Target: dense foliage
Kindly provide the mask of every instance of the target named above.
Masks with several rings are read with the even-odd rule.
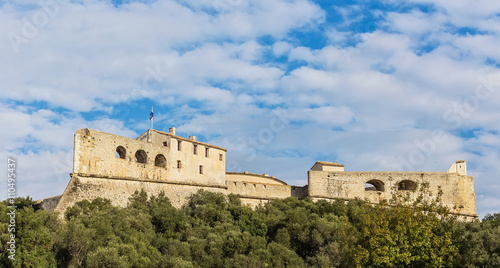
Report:
[[[2,267],[500,267],[500,214],[488,215],[480,222],[461,222],[448,215],[434,203],[425,204],[420,199],[410,206],[400,205],[409,201],[398,198],[382,205],[373,206],[359,200],[329,202],[325,201],[298,200],[294,198],[273,201],[254,210],[242,205],[238,197],[201,191],[191,197],[187,205],[181,209],[174,208],[163,194],[149,197],[145,192],[136,193],[131,199],[128,208],[113,207],[107,198],[79,202],[65,213],[63,222],[56,214],[41,210],[30,198],[19,198],[14,201],[17,206],[16,227],[16,250],[15,261],[9,260],[7,251],[9,210],[5,201],[0,204],[0,263]]]

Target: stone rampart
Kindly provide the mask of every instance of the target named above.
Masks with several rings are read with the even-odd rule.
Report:
[[[286,198],[291,196],[291,187],[284,182],[273,177],[263,174],[257,174],[245,172],[243,173],[231,172],[227,172],[226,177],[227,193],[240,195],[243,204],[247,204],[253,207],[260,203],[266,202],[272,199],[281,198]]]
[[[113,205],[123,207],[127,206],[130,197],[137,191],[145,190],[150,195],[158,195],[163,191],[170,200],[173,206],[180,207],[185,204],[187,198],[201,189],[209,190],[215,192],[226,193],[226,187],[224,186],[182,183],[159,181],[141,180],[133,178],[107,177],[93,177],[83,176],[76,174],[72,174],[71,179],[66,189],[55,210],[63,214],[66,208],[73,206],[77,202],[85,199],[90,200],[100,197],[110,199]]]
[[[410,192],[415,196],[420,192],[410,190],[416,190],[423,186],[427,187],[428,198],[436,198],[440,189],[442,192],[442,204],[450,208],[453,213],[476,216],[476,208],[474,190],[473,177],[456,173],[442,172],[334,172],[310,170],[309,173],[308,196],[315,198],[334,199],[348,199],[359,198],[374,203],[378,203],[383,200],[389,200],[395,191],[406,191]]]
[[[390,199],[395,191],[402,191],[416,197],[418,187],[425,185],[429,193],[428,198],[436,197],[438,192],[442,190],[442,203],[451,209],[454,213],[470,218],[477,217],[476,209],[473,177],[466,175],[466,163],[462,160],[453,164],[447,172],[360,172],[344,171],[344,166],[336,163],[319,161],[308,172],[308,185],[302,187],[288,185],[283,181],[266,174],[231,172],[225,172],[226,149],[198,141],[194,136],[187,138],[176,136],[174,127],[168,133],[150,129],[136,139],[132,139],[120,136],[89,129],[78,130],[75,135],[73,172],[69,184],[61,197],[48,198],[42,201],[42,207],[63,213],[67,208],[84,199],[92,200],[98,197],[109,198],[114,205],[125,207],[129,198],[135,191],[145,190],[151,195],[157,195],[163,191],[175,207],[180,207],[186,203],[188,197],[201,189],[228,194],[236,194],[240,196],[243,203],[253,207],[273,199],[294,196],[298,198],[329,199],[348,199],[359,198],[376,204],[384,199]]]

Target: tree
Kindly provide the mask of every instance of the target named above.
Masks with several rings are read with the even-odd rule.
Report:
[[[350,257],[355,266],[360,267],[445,267],[452,266],[454,257],[458,254],[458,248],[452,244],[452,231],[451,227],[454,219],[448,215],[447,209],[439,205],[440,193],[433,200],[429,198],[424,184],[419,192],[414,192],[414,199],[410,193],[396,194],[389,202],[373,205],[365,203],[355,207],[348,212],[350,220],[359,232],[357,244],[352,247]]]
[[[1,261],[9,267],[56,267],[56,259],[53,253],[54,239],[54,232],[59,228],[60,223],[56,215],[40,209],[39,204],[31,200],[28,196],[27,198],[15,198],[13,203],[8,204],[17,208],[13,209],[7,207],[7,200],[0,203],[0,216],[1,228],[0,232],[1,248]],[[15,261],[8,260],[7,243],[10,239],[10,235],[15,235]],[[7,232],[11,217],[6,213],[15,210],[15,224],[11,227],[15,228],[15,232]]]
[[[500,214],[487,215],[482,222],[460,222],[448,214],[446,209],[439,205],[440,194],[431,200],[425,189],[415,195],[410,195],[406,192],[396,194],[393,199],[374,205],[361,200],[313,201],[307,198],[302,200],[295,198],[277,199],[253,209],[243,205],[238,196],[202,191],[194,193],[182,209],[174,208],[164,193],[149,197],[145,191],[137,192],[129,199],[129,204],[126,208],[114,207],[109,200],[98,198],[92,201],[82,200],[66,211],[64,222],[59,221],[57,215],[37,208],[37,204],[28,198],[16,199],[19,205],[16,211],[16,262],[8,262],[6,247],[9,235],[6,231],[9,223],[6,201],[0,202],[0,266],[15,267],[291,267],[500,267]]]

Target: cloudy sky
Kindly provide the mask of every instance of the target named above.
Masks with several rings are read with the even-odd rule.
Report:
[[[227,148],[227,170],[272,174],[292,185],[307,184],[307,171],[317,160],[334,161],[345,165],[347,171],[446,171],[455,160],[467,159],[469,175],[475,176],[477,208],[481,218],[487,213],[500,212],[500,7],[500,1],[488,0],[415,0],[402,3],[392,0],[370,1],[246,0],[71,1],[57,0],[0,0],[0,125],[0,151],[5,164],[9,156],[18,159],[18,195],[29,195],[35,199],[61,194],[67,185],[72,167],[73,133],[80,128],[90,128],[134,138],[150,128],[149,113],[154,104],[154,129],[165,131],[174,125],[181,136],[196,135],[199,140]],[[6,198],[6,182],[1,184],[1,199]],[[1,169],[6,174],[6,163]]]

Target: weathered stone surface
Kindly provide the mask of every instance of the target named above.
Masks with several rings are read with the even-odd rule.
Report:
[[[476,209],[474,189],[474,181],[473,177],[450,172],[334,172],[310,170],[308,176],[308,195],[314,198],[337,199],[349,199],[356,198],[365,199],[373,203],[377,203],[384,199],[389,200],[395,191],[410,191],[402,186],[414,185],[414,188],[427,184],[429,193],[428,197],[433,198],[437,197],[439,191],[442,190],[442,204],[450,208],[453,213],[476,217]],[[375,189],[366,189],[365,184],[370,183],[376,187]]]
[[[145,190],[151,195],[156,195],[163,191],[175,207],[180,207],[186,203],[188,197],[201,189],[228,194],[239,194],[242,202],[253,207],[273,199],[294,196],[301,198],[310,197],[314,199],[345,199],[360,198],[375,203],[390,198],[393,191],[407,191],[427,183],[430,191],[434,196],[441,188],[443,204],[449,207],[455,213],[469,218],[477,217],[474,190],[474,178],[466,175],[466,163],[462,160],[453,164],[447,172],[345,172],[343,165],[327,162],[317,162],[308,173],[308,185],[302,187],[289,185],[274,177],[263,174],[225,172],[226,149],[198,141],[193,135],[188,139],[175,135],[175,128],[171,128],[168,133],[150,129],[136,139],[132,139],[120,136],[89,129],[78,130],[75,135],[74,148],[74,164],[70,182],[62,196],[44,199],[42,205],[45,209],[58,211],[62,214],[67,208],[84,199],[90,200],[100,197],[109,198],[114,205],[125,207],[129,197],[136,191]],[[364,187],[366,183],[372,183],[373,189]]]
[[[46,198],[41,200],[37,200],[37,202],[41,204],[41,208],[48,211],[54,211],[62,196],[63,195],[59,195],[54,197]]]
[[[135,191],[140,191],[143,189],[151,195],[157,195],[162,191],[167,194],[173,206],[180,207],[184,204],[188,197],[201,189],[209,190],[215,192],[226,193],[226,187],[191,184],[177,184],[166,182],[162,182],[123,178],[116,178],[82,177],[78,175],[72,174],[72,178],[61,199],[55,211],[63,213],[67,208],[72,206],[77,202],[85,199],[92,200],[98,197],[102,197],[110,199],[113,205],[124,207],[128,205],[129,197],[133,195]]]

